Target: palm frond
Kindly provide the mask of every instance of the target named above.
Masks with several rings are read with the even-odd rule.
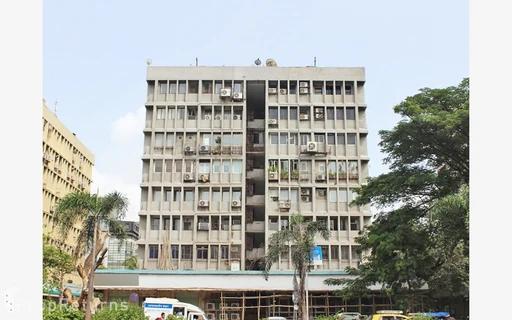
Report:
[[[90,213],[94,211],[95,205],[95,201],[89,193],[83,192],[74,192],[69,194],[68,194],[59,201],[55,210],[55,214],[54,216],[57,228],[62,237],[66,238],[74,225],[85,220]]]
[[[128,199],[122,194],[118,192],[111,192],[101,198],[100,205],[100,216],[101,220],[107,221],[114,220],[120,220],[124,218],[128,207]]]

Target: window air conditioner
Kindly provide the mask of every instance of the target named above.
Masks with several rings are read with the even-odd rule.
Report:
[[[305,81],[301,81],[300,83],[299,81],[299,88],[308,88],[309,86],[309,82]]]
[[[204,207],[209,207],[209,201],[207,200],[199,200],[199,204],[198,202],[199,207],[206,208]]]
[[[201,145],[199,149],[199,153],[205,154],[209,154],[211,149],[211,146],[209,145]]]
[[[268,94],[271,95],[276,95],[277,93],[277,88],[268,88]]]
[[[316,176],[316,180],[319,181],[325,181],[326,179],[326,175],[324,174],[319,174]]]
[[[278,176],[278,172],[274,171],[270,172],[269,171],[268,179],[273,181],[277,181],[279,179]]]
[[[234,115],[233,118],[233,120],[241,120],[241,116],[239,115]]]
[[[199,222],[198,225],[198,230],[209,230],[209,223],[207,222]]]
[[[195,149],[194,147],[189,145],[190,146],[185,146],[185,150],[184,148],[185,153],[191,154],[189,153],[195,153]]]
[[[307,151],[310,152],[317,152],[318,150],[318,146],[317,142],[308,142],[307,147]]]
[[[280,89],[279,92],[280,95],[287,95],[287,89]]]
[[[223,98],[231,97],[231,89],[229,88],[222,88],[220,92],[220,97]]]
[[[242,101],[243,99],[243,93],[241,92],[235,92],[233,95],[232,99],[235,101]]]
[[[279,201],[279,208],[282,209],[290,209],[291,207],[291,201],[289,200],[285,200],[283,201]]]
[[[183,178],[184,181],[194,181],[193,175],[194,174],[190,173],[186,172],[188,173],[184,173]]]
[[[271,125],[276,125],[278,124],[278,120],[276,119],[268,119],[268,124]]]
[[[299,87],[299,94],[309,94],[309,88],[305,87],[306,88],[301,87],[300,89]]]
[[[232,207],[241,207],[241,201],[239,200],[233,200],[232,203]]]
[[[200,181],[204,183],[209,182],[209,174],[201,174],[200,177]]]
[[[307,114],[303,113],[299,115],[299,119],[302,120],[309,120],[309,114]]]

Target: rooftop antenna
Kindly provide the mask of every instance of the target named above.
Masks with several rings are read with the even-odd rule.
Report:
[[[196,56],[195,60],[196,68],[198,65],[198,59]]]
[[[261,65],[261,61],[258,57],[254,62],[256,66],[257,66]]]
[[[317,59],[315,55],[314,60],[314,67],[318,66],[317,65]]]
[[[149,58],[147,59],[146,60],[146,65],[149,66],[152,64],[152,60]]]

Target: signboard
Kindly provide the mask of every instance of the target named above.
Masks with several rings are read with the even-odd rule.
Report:
[[[149,319],[154,319],[158,317],[163,313],[167,316],[168,314],[172,314],[173,310],[173,305],[169,303],[148,303],[146,301],[143,305],[144,311],[145,316],[149,316],[151,318]]]
[[[322,251],[320,246],[316,246],[314,247],[313,247],[310,253],[310,259],[312,264],[315,265],[322,265]]]

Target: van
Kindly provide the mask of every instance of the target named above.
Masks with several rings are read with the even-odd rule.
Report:
[[[165,313],[166,317],[170,314],[183,317],[184,320],[208,320],[203,310],[198,307],[194,305],[182,302],[176,299],[166,298],[146,298],[143,304],[144,314],[149,320],[153,320],[160,317],[161,313]]]

